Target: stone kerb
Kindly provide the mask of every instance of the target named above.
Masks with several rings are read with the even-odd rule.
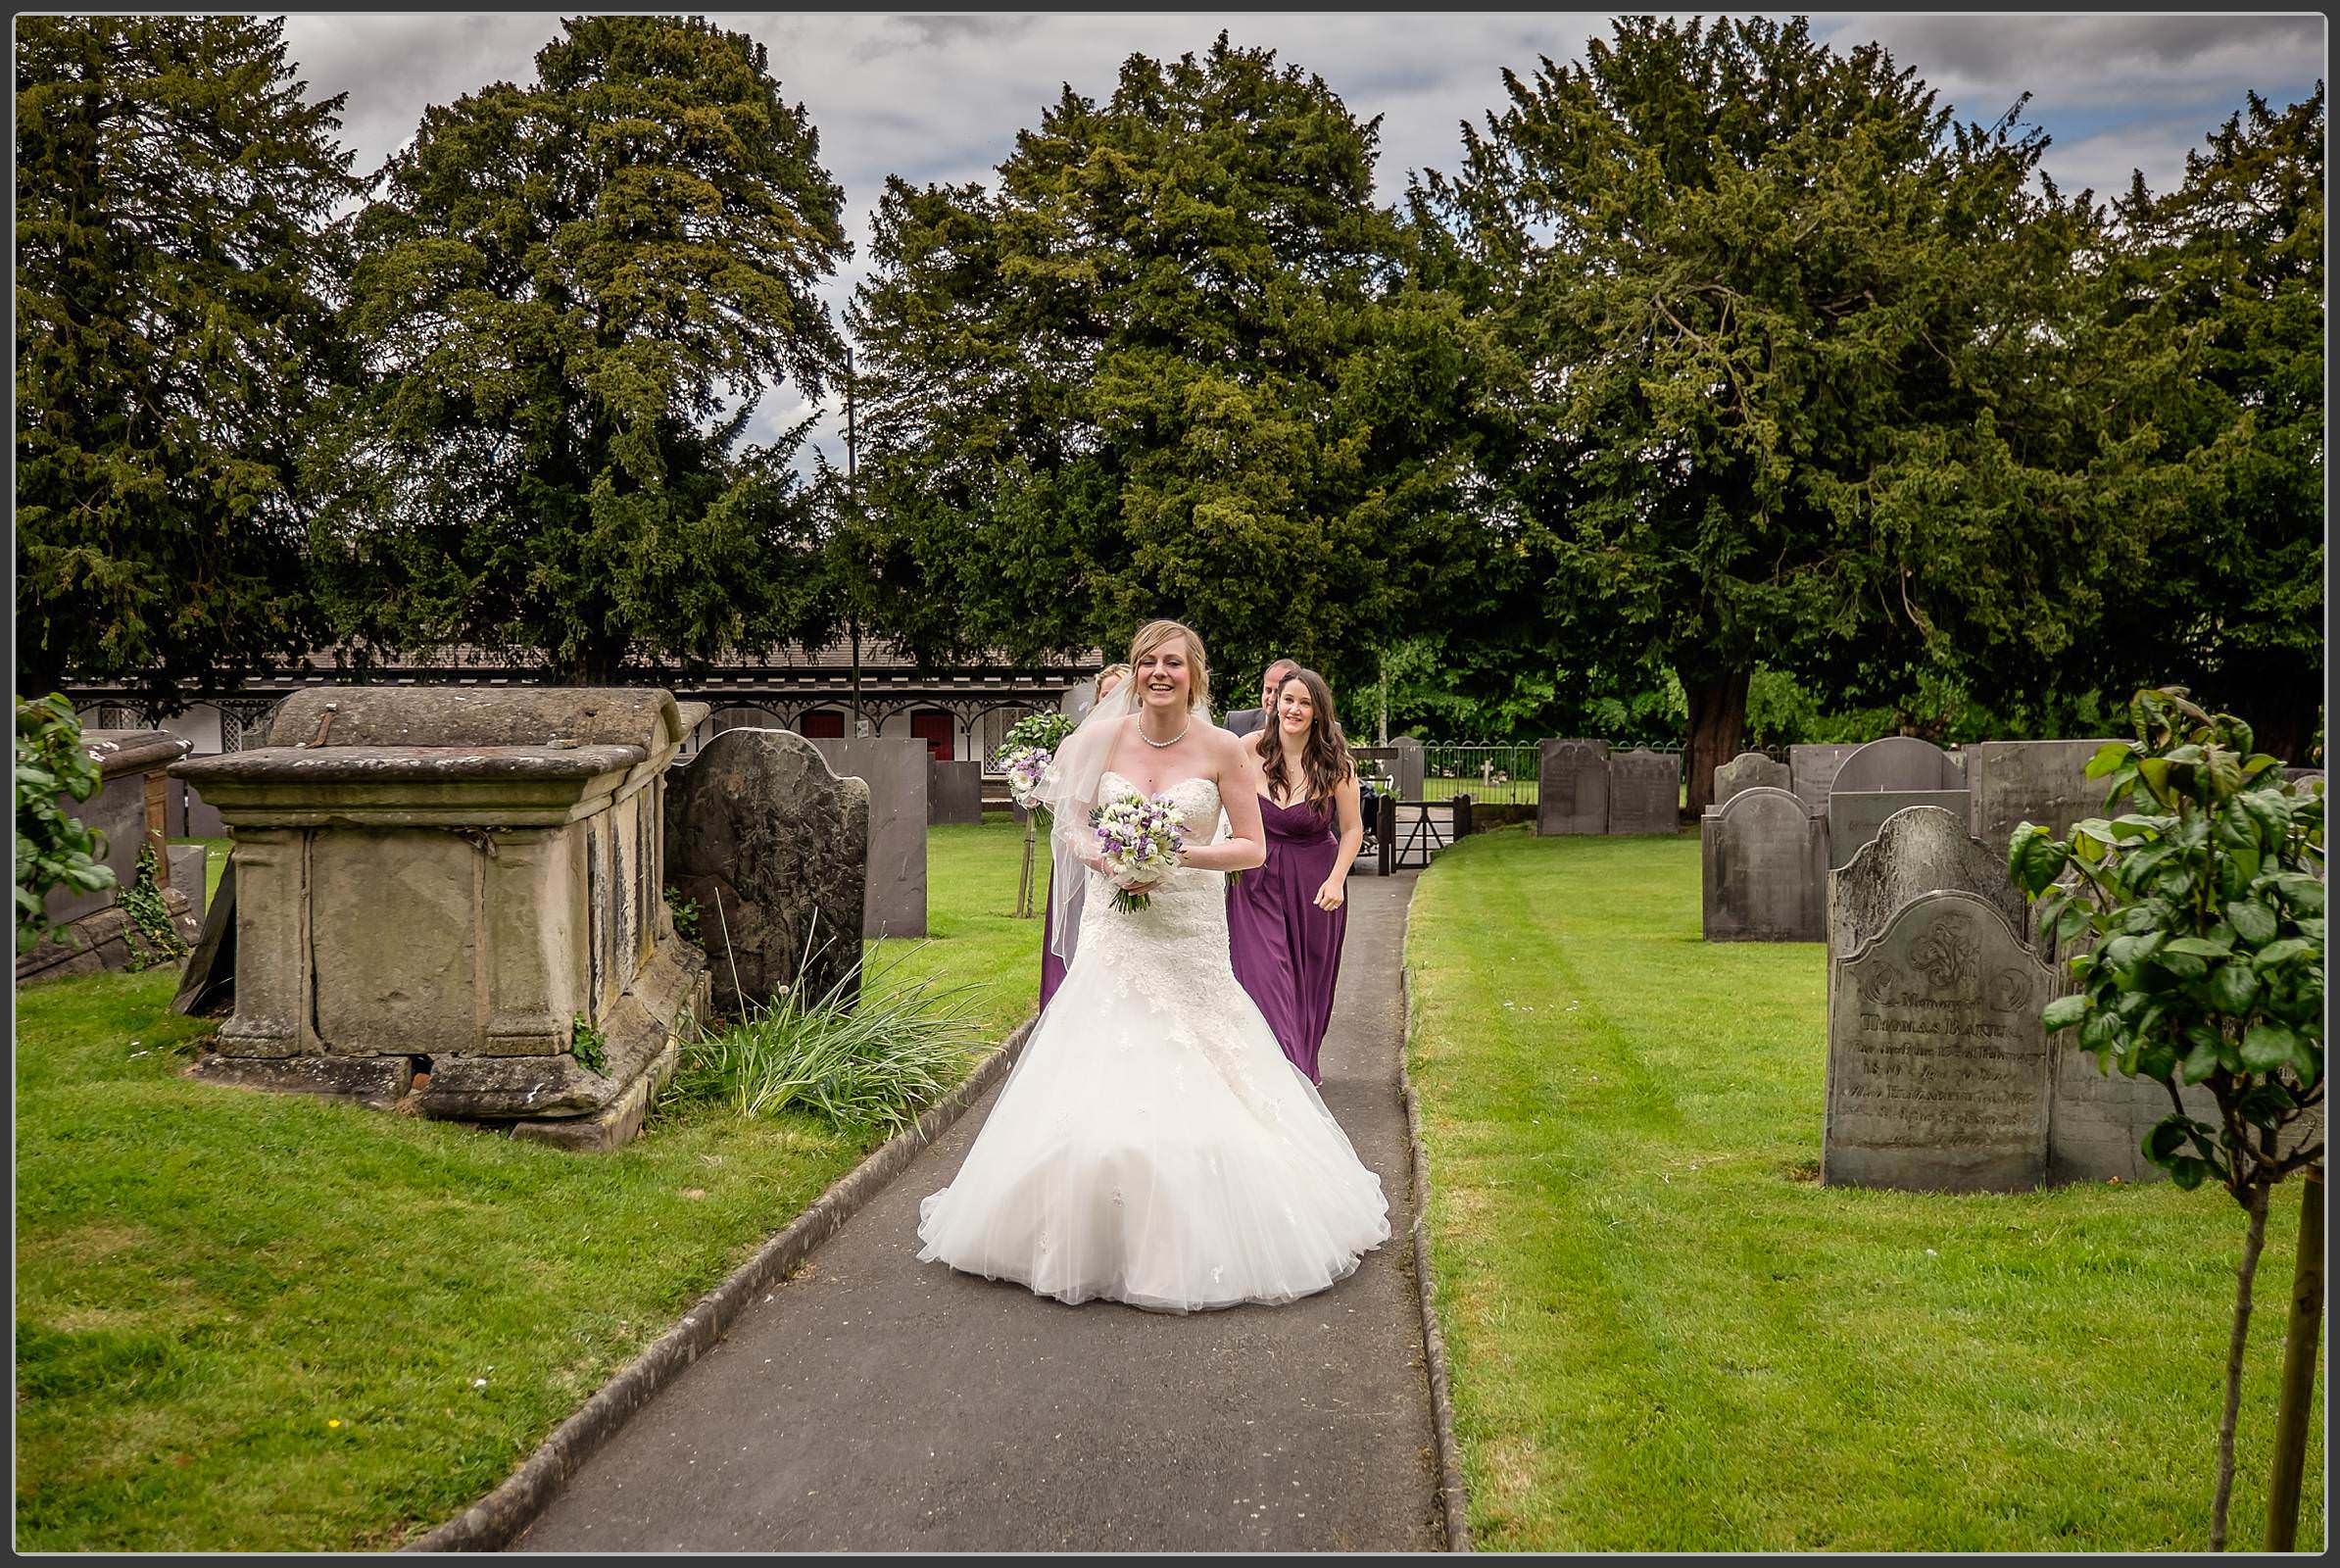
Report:
[[[1796,795],[1782,788],[1759,786],[1739,790],[1718,807],[1709,808],[1702,820],[1702,931],[1706,941],[1820,941],[1825,937],[1824,881],[1826,872],[1821,823]]]
[[[1713,805],[1722,806],[1742,790],[1757,788],[1791,789],[1792,774],[1788,764],[1776,761],[1760,752],[1745,752],[1714,769]]]
[[[406,1099],[422,1114],[490,1122],[565,1148],[612,1149],[638,1131],[651,1096],[671,1070],[685,1013],[705,1006],[705,960],[674,934],[663,902],[662,801],[666,764],[707,710],[654,689],[323,688],[297,693],[279,708],[267,748],[180,761],[171,771],[199,787],[234,834],[236,1006],[195,1076],[245,1086],[337,1095],[379,1105]]]
[[[1848,956],[1831,956],[1822,1182],[1921,1192],[2013,1192],[2038,1189],[2046,1179],[2049,1121],[2049,1061],[2042,1015],[2054,979],[1993,901],[1965,891],[1926,892],[1894,911],[1884,927]]]
[[[729,1016],[742,1016],[748,1004],[761,1004],[793,986],[807,1000],[837,990],[849,1004],[858,996],[869,838],[869,787],[862,778],[836,776],[812,742],[789,730],[742,727],[720,733],[671,775],[663,813],[668,876],[681,895],[699,905],[699,943],[707,955],[714,1007]]]
[[[869,789],[868,852],[862,932],[865,938],[925,936],[927,928],[927,792],[930,752],[925,741],[912,738],[858,737],[847,739],[816,738],[812,742],[835,774],[864,779]]]
[[[1682,760],[1680,755],[1637,749],[1609,757],[1609,804],[1607,832],[1611,835],[1673,834],[1680,832]]]
[[[1541,835],[1601,835],[1609,832],[1609,786],[1608,746],[1605,741],[1581,739],[1546,739],[1540,746],[1536,834]]]

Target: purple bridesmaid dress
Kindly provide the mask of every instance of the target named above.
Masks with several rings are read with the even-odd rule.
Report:
[[[1321,1083],[1318,1057],[1332,1012],[1346,915],[1346,904],[1328,913],[1312,902],[1340,857],[1336,809],[1329,800],[1319,808],[1302,802],[1281,808],[1263,795],[1260,804],[1267,858],[1262,866],[1245,871],[1227,893],[1231,957],[1238,978],[1262,1010],[1289,1059],[1314,1083]]]
[[[1045,1009],[1065,976],[1065,964],[1052,951],[1052,913],[1049,900],[1044,896],[1040,901],[1043,941],[1042,971],[1038,1005]],[[1079,907],[1077,904],[1070,912],[1073,918],[1078,919]]]

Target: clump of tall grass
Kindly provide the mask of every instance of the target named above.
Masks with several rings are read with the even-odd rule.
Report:
[[[928,1105],[961,1082],[969,1059],[991,1041],[975,1005],[985,988],[974,984],[940,986],[934,974],[907,981],[895,974],[913,948],[863,966],[858,1003],[848,1002],[849,975],[816,999],[802,998],[793,987],[765,1004],[750,1004],[747,1016],[720,1030],[704,1028],[681,1048],[671,1092],[680,1100],[722,1102],[743,1117],[770,1117],[792,1108],[814,1112],[847,1132],[895,1131],[911,1123]]]

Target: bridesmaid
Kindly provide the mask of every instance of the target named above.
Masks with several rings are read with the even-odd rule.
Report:
[[[1049,903],[1045,890],[1039,892],[1040,910],[1043,927],[1043,960],[1039,1004],[1045,1009],[1064,976],[1066,966],[1052,951],[1052,928],[1050,924]],[[1115,663],[1105,667],[1097,676],[1095,701],[1101,702],[1132,674],[1128,663]],[[1050,863],[1045,854],[1041,858],[1043,864]]]
[[[1243,873],[1228,889],[1228,915],[1234,971],[1271,1023],[1289,1059],[1314,1083],[1322,1083],[1318,1057],[1332,1011],[1345,925],[1345,878],[1363,843],[1358,778],[1334,711],[1333,698],[1323,678],[1311,669],[1295,668],[1282,678],[1268,721],[1246,747],[1254,784],[1260,795],[1268,857],[1263,866]]]

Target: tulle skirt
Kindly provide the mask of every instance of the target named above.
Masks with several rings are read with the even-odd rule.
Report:
[[[1170,1312],[1294,1300],[1338,1283],[1390,1234],[1386,1196],[1307,1079],[1288,1061],[1265,1018],[1232,975],[1220,913],[1216,943],[1179,939],[1202,909],[1173,907],[1131,915],[1089,909],[1081,946],[951,1185],[921,1201],[919,1259],[1013,1282],[1072,1304],[1098,1298]],[[1157,906],[1223,899],[1217,876],[1155,897]],[[1104,922],[1129,928],[1093,940]]]

